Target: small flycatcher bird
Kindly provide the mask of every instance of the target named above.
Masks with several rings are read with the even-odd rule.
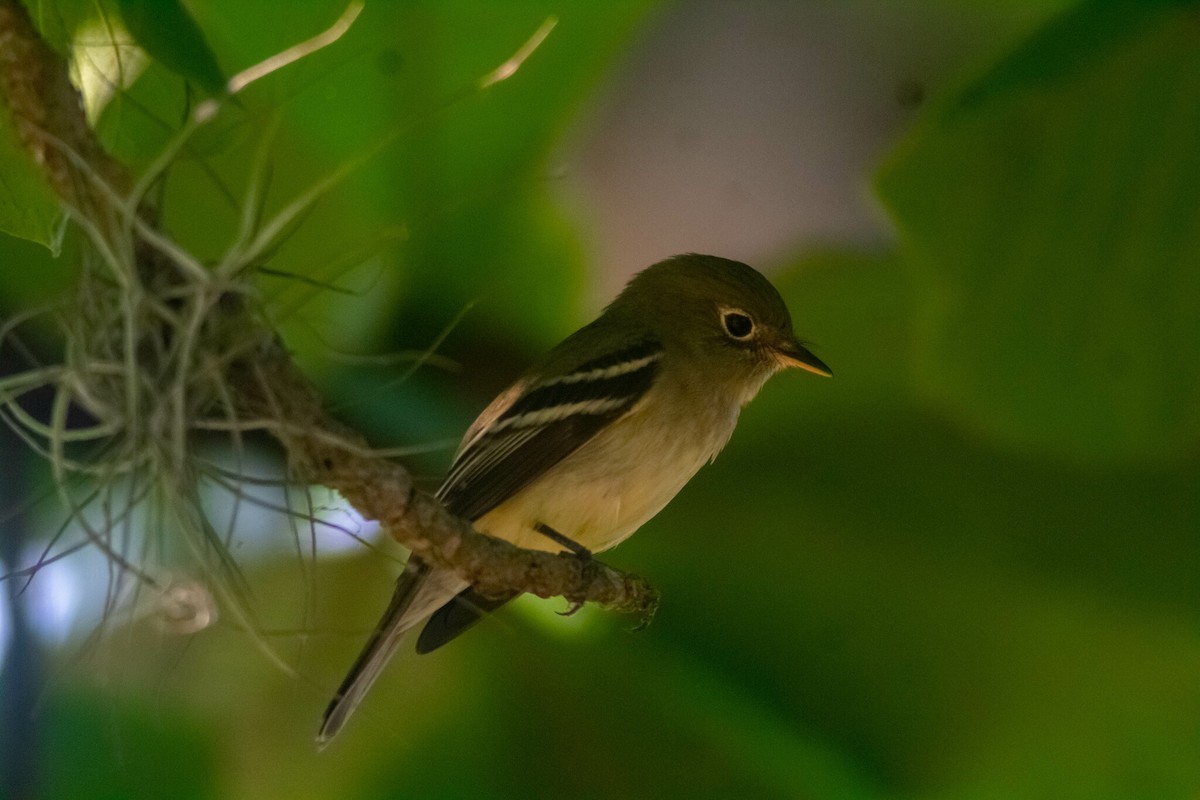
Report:
[[[712,461],[730,438],[740,412],[772,374],[794,366],[828,377],[831,370],[795,338],[788,309],[767,278],[743,263],[706,255],[686,254],[657,263],[636,275],[596,320],[565,339],[485,409],[467,431],[437,496],[450,512],[472,522],[478,531],[529,549],[559,551],[566,548],[583,557],[616,546],[662,509],[706,461]],[[416,643],[419,654],[443,645],[516,594],[501,598],[482,597],[451,570],[434,566],[413,555],[399,577],[389,606],[326,710],[317,740],[322,747],[336,735],[379,675],[406,631],[428,620]]]

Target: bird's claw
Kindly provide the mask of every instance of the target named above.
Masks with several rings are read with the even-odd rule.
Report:
[[[568,617],[575,615],[584,605],[584,601],[578,600],[571,600],[568,607],[565,611],[557,612],[559,616]]]

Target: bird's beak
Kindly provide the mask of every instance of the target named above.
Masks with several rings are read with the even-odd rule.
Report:
[[[774,357],[781,368],[790,368],[797,367],[825,377],[832,377],[832,370],[805,347],[795,340],[787,339],[772,348]]]

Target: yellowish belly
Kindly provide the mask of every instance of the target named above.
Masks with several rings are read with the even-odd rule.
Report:
[[[710,460],[724,444],[736,420],[736,409],[731,410],[728,425],[711,425],[699,420],[688,435],[667,437],[660,435],[653,410],[643,407],[605,429],[545,475],[478,520],[475,526],[481,531],[531,549],[558,551],[563,547],[534,529],[542,523],[596,553],[617,545],[660,511],[706,461]]]

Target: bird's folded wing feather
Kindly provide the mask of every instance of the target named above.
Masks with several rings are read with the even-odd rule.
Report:
[[[663,348],[657,339],[643,338],[583,363],[563,374],[525,379],[503,394],[482,414],[464,438],[464,443],[438,496],[452,513],[469,520],[476,520],[524,488],[632,408],[652,386],[660,370]]]

